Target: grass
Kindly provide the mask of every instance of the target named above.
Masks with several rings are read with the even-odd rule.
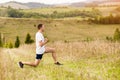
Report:
[[[83,7],[79,8],[73,7],[56,7],[54,8],[39,8],[35,9],[21,10],[21,11],[29,13],[30,12],[32,12],[44,14],[51,14],[55,11],[59,12],[57,13],[65,12],[76,11],[74,10],[83,11],[92,11],[93,9],[93,7]],[[115,11],[117,7],[95,7],[95,9],[97,9],[101,12],[103,16],[107,16],[112,13],[113,14],[119,14],[115,12],[117,11]],[[108,8],[109,8],[109,9],[108,10]]]
[[[43,59],[38,67],[35,68],[27,66],[26,65],[24,69],[20,69],[17,64],[17,62],[21,60],[24,61],[34,61],[35,57],[35,45],[23,45],[18,49],[2,49],[2,51],[0,53],[0,63],[2,69],[0,69],[1,71],[1,77],[0,75],[1,80],[40,80],[38,79],[45,80],[68,80],[119,80],[120,78],[119,73],[120,67],[119,63],[120,59],[119,56],[120,48],[119,43],[108,43],[99,41],[95,41],[93,42],[88,43],[86,42],[76,42],[70,43],[56,42],[53,44],[48,44],[47,46],[55,47],[57,51],[57,55],[59,58],[60,62],[61,62],[65,65],[61,66],[55,66],[53,63],[53,61],[50,54],[46,55],[44,55]],[[4,56],[3,54],[4,52]]]
[[[71,18],[65,19],[20,19],[4,18],[0,18],[0,32],[3,33],[7,41],[10,41],[14,43],[16,35],[20,37],[21,45],[18,49],[14,48],[15,49],[10,49],[0,48],[0,80],[119,80],[120,78],[120,63],[119,65],[120,57],[120,43],[115,43],[104,41],[106,40],[106,36],[108,36],[112,37],[114,32],[116,28],[120,29],[119,25],[101,25],[93,24],[88,22],[82,21],[79,19],[74,18],[70,19]],[[33,40],[37,31],[36,26],[40,23],[41,23],[45,24],[46,28],[45,34],[44,35],[51,41],[46,45],[48,46],[56,48],[57,55],[60,62],[61,62],[65,65],[61,66],[57,66],[52,63],[54,63],[52,59],[50,54],[46,55],[44,55],[43,59],[38,67],[35,68],[27,66],[26,65],[24,69],[20,69],[17,64],[20,61],[34,61],[35,57],[35,44],[27,45],[23,44],[27,33],[30,33],[32,37]],[[45,15],[48,11],[48,13],[52,12],[56,10],[60,11],[64,11],[75,10],[75,8],[56,8],[50,9],[52,8],[45,8],[47,9],[26,10],[26,12],[36,11],[45,13]],[[86,42],[87,38],[88,39],[92,40],[90,42]],[[85,8],[86,10],[90,10],[89,8]],[[104,11],[107,9],[103,9]]]
[[[45,35],[50,41],[50,42],[61,41],[67,41],[71,42],[78,41],[83,41],[87,39],[88,38],[92,39],[93,40],[99,39],[101,40],[105,40],[107,35],[112,37],[115,29],[120,27],[118,26],[120,25],[103,25],[89,24],[89,23],[78,20],[73,19],[71,20],[44,20],[28,19],[15,19],[5,18],[1,18],[0,21],[0,32],[3,33],[6,38],[7,42],[8,41],[14,42],[15,41],[15,37],[17,36],[21,37],[20,38],[21,43],[24,43],[25,39],[27,33],[30,33],[32,37],[33,40],[35,36],[36,31],[37,33],[37,28],[33,26],[37,25],[36,26],[40,23],[41,23],[45,24],[46,28]]]
[[[78,10],[82,11],[86,10],[87,11],[91,11],[93,9],[91,8],[83,8],[85,7],[81,8],[69,7],[57,7],[53,8],[39,8],[35,9],[23,10],[21,11],[28,12],[32,12],[44,14],[50,14],[54,12],[55,11],[59,12],[57,13],[66,12]]]

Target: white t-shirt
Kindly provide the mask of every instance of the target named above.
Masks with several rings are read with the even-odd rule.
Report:
[[[40,47],[42,46],[40,46],[40,41],[44,42],[44,37],[42,33],[38,32],[36,34],[36,54],[43,54],[45,51],[45,46]]]

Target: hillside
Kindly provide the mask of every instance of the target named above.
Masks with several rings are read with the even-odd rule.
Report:
[[[107,2],[99,4],[99,6],[120,6],[120,2],[114,2],[116,1],[112,2]]]
[[[61,7],[65,6],[70,7],[81,7],[90,6],[88,7],[93,6],[91,7],[96,6],[110,5],[119,5],[120,3],[119,4],[120,1],[118,0],[111,0],[107,1],[107,0],[106,1],[104,0],[100,1],[102,0],[93,0],[89,1],[83,2],[69,3],[57,4],[52,5],[40,3],[34,2],[23,3],[12,1],[0,4],[0,6],[5,7],[9,7],[9,6],[16,9],[27,9],[38,8],[51,7]]]
[[[70,5],[68,6],[77,7],[83,7],[88,6],[88,7],[101,6],[105,6],[103,5],[107,6],[116,5],[120,5],[120,0],[90,0],[86,2],[81,2],[73,3]]]
[[[112,36],[116,28],[120,28],[119,25],[105,25],[89,24],[85,22],[82,22],[78,20],[48,20],[42,19],[44,20],[36,19],[18,19],[4,18],[0,18],[0,32],[3,33],[7,41],[12,41],[10,42],[14,43],[15,37],[19,36],[22,45],[18,48],[11,49],[1,48],[0,49],[0,80],[119,80],[120,78],[120,43],[109,42],[105,40],[107,35],[108,36]],[[30,33],[33,40],[35,37],[35,33],[37,32],[37,28],[35,26],[40,23],[41,23],[45,24],[46,28],[45,33],[44,35],[50,40],[48,44],[45,46],[50,46],[56,48],[56,51],[59,61],[65,65],[59,66],[54,65],[53,59],[52,59],[50,54],[45,54],[38,67],[32,68],[34,67],[27,66],[23,66],[25,67],[21,70],[17,64],[20,61],[29,61],[33,62],[35,58],[35,43],[30,45],[27,45],[23,44],[24,41],[27,33]]]
[[[24,3],[22,4],[30,8],[37,8],[48,7],[52,7],[52,5],[49,5],[41,3],[34,2],[30,2],[28,3]]]
[[[27,3],[23,3],[12,1],[9,2],[0,4],[0,6],[5,7],[9,7],[9,6],[15,9],[27,9],[36,8],[47,7],[51,7],[51,5],[44,4],[40,3],[32,2]]]
[[[6,2],[8,3],[4,3],[0,4],[1,7],[11,7],[15,9],[31,9],[29,7],[17,2]]]
[[[120,28],[119,25],[97,25],[91,24],[91,25],[86,22],[82,22],[79,20],[74,19],[70,20],[71,19],[65,20],[64,19],[58,20],[52,20],[46,19],[48,20],[44,19],[43,20],[31,19],[15,19],[7,18],[9,19],[2,18],[4,19],[0,18],[0,32],[5,34],[3,35],[5,36],[7,41],[9,42],[10,41],[14,42],[17,35],[18,37],[19,35],[21,43],[24,43],[25,39],[27,33],[30,33],[32,37],[32,39],[34,39],[36,31],[37,31],[37,28],[35,27],[34,26],[40,23],[44,23],[46,27],[45,35],[50,39],[50,42],[60,41],[67,42],[67,41],[69,42],[82,41],[91,40],[95,40],[96,38],[102,40],[106,40],[106,36],[111,36],[112,38],[115,29],[118,28]]]
[[[87,4],[84,2],[80,2],[76,3],[73,3],[68,6],[77,7],[83,7]]]

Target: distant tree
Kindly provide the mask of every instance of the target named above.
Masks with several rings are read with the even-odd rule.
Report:
[[[12,9],[12,7],[10,6],[6,7],[9,9]]]
[[[114,15],[110,14],[109,16],[103,16],[105,17],[101,16],[97,22],[96,20],[96,16],[92,22],[102,24],[120,24],[120,15],[118,14],[119,15]]]
[[[0,34],[0,46],[1,48],[3,44],[2,41],[1,32]]]
[[[57,11],[53,11],[53,14],[57,14],[58,12]]]
[[[7,14],[8,12],[8,17],[21,18],[24,14],[21,12],[15,9],[10,8],[9,10],[8,8]]]
[[[106,36],[106,40],[111,41],[113,41],[113,38],[108,36]]]
[[[35,41],[31,39],[31,35],[28,33],[26,37],[25,44],[30,44],[34,42]]]
[[[120,32],[118,28],[115,30],[114,37],[115,42],[116,41],[120,41]]]
[[[2,46],[5,48],[9,48],[9,44],[7,42]]]
[[[9,42],[9,48],[13,48],[13,46],[12,42]]]
[[[114,24],[114,19],[115,19],[113,15],[111,13],[109,16],[109,22],[110,24]]]
[[[20,45],[20,41],[18,35],[16,38],[15,44],[15,48],[18,48]]]

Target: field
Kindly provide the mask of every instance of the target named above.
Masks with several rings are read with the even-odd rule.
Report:
[[[2,18],[1,16],[0,21],[0,33],[3,33],[7,42],[11,42],[14,44],[16,36],[20,37],[21,46],[18,48],[8,49],[4,48],[0,48],[0,80],[120,80],[120,49],[120,43],[110,42],[106,40],[106,37],[113,37],[114,32],[116,28],[120,29],[120,25],[116,24],[110,25],[95,24],[88,22],[82,21],[76,18],[68,19],[29,19],[21,18],[23,19],[17,18]],[[25,45],[24,43],[27,32],[28,34],[29,32],[33,40],[35,37],[35,33],[37,32],[37,28],[36,26],[40,23],[41,23],[45,24],[46,28],[46,30],[44,34],[50,41],[46,46],[48,46],[56,48],[57,55],[60,62],[64,64],[65,65],[59,66],[55,66],[50,54],[45,54],[41,62],[38,67],[33,68],[26,65],[24,69],[20,69],[17,63],[20,61],[34,61],[35,57],[35,43],[34,43],[30,45]],[[26,12],[36,11],[46,13],[51,11],[51,9],[45,8],[46,9],[26,10]],[[65,9],[67,8],[59,9],[54,9],[53,7],[52,13],[54,10],[63,11],[68,11],[75,10],[75,8]],[[91,10],[87,8],[83,8],[84,11],[84,9],[89,10]],[[101,10],[107,10],[102,8],[101,8]]]
[[[23,10],[21,11],[28,12],[33,12],[46,14],[50,14],[54,12],[55,11],[59,12],[57,13],[66,12],[78,10],[83,11],[83,10],[90,11],[93,9],[91,8],[86,8],[82,7],[84,8],[80,8],[68,7],[57,7],[53,8],[39,8],[35,9]]]
[[[45,25],[46,27],[45,36],[50,39],[50,42],[59,41],[71,41],[69,42],[78,41],[83,41],[87,39],[94,40],[98,39],[99,40],[105,40],[107,36],[112,37],[113,37],[114,32],[116,28],[120,28],[119,25],[99,25],[93,24],[86,22],[78,20],[73,20],[75,19],[69,20],[49,20],[43,19],[45,20],[26,19],[15,19],[7,18],[9,19],[3,18],[1,18],[0,21],[0,32],[3,33],[6,38],[7,42],[8,41],[14,42],[16,36],[19,36],[22,44],[23,42],[24,44],[25,38],[27,33],[30,33],[32,37],[32,39],[34,39],[36,31],[37,31],[37,27],[34,26],[36,26],[40,23],[46,24]]]
[[[3,80],[40,80],[38,79],[45,80],[87,80],[119,80],[120,78],[120,63],[119,65],[120,57],[120,44],[118,43],[109,43],[97,41],[94,42],[86,43],[87,42],[83,42],[65,43],[57,42],[53,44],[49,44],[49,46],[55,47],[57,49],[59,60],[65,65],[59,66],[55,66],[53,63],[53,61],[50,54],[46,55],[44,55],[44,57],[42,61],[38,67],[34,68],[26,66],[25,67],[24,69],[20,69],[17,64],[17,62],[21,60],[28,61],[34,61],[35,53],[34,47],[35,48],[34,44],[32,45],[23,45],[18,49],[5,49],[1,50],[0,55],[0,69],[1,73],[0,79]]]
[[[110,14],[117,14],[115,10],[117,7],[94,7],[96,8],[92,7],[84,7],[80,8],[72,7],[58,7],[54,8],[41,8],[33,9],[25,10],[21,10],[21,11],[30,13],[29,12],[33,13],[32,12],[44,14],[50,14],[54,13],[54,11],[58,12],[59,13],[65,12],[76,11],[74,10],[81,11],[92,11],[94,9],[98,9],[102,14],[102,15],[106,16]],[[108,8],[109,8],[109,9],[108,10]]]

